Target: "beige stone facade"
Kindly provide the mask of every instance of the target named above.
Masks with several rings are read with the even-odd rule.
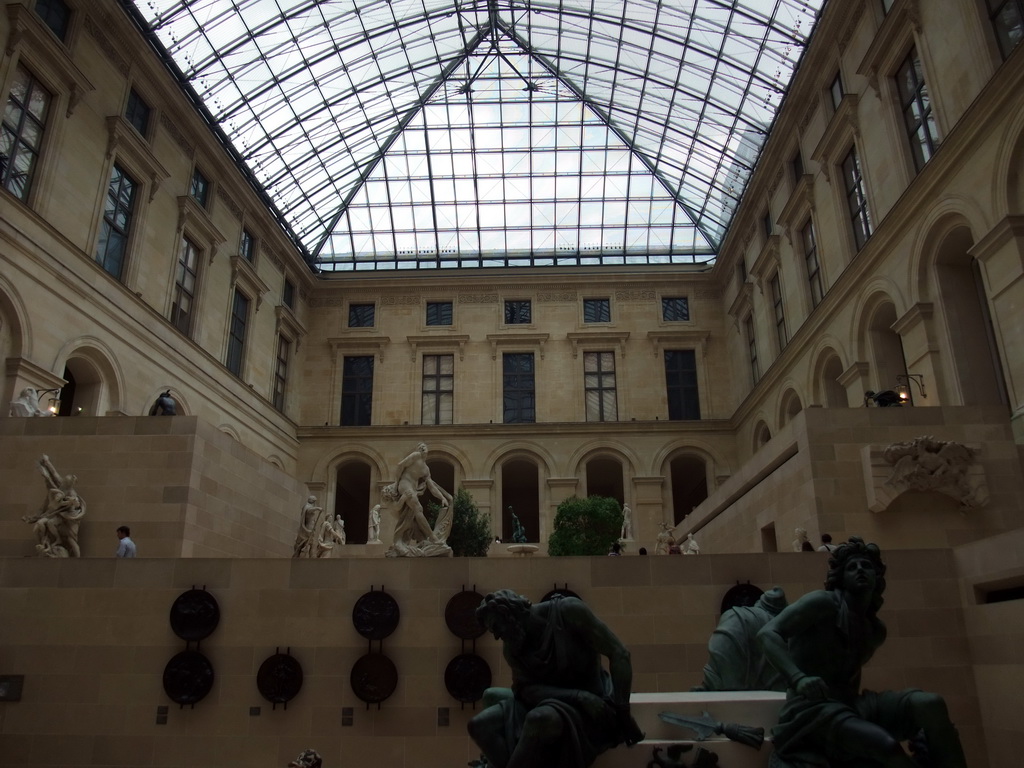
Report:
[[[463,586],[514,587],[534,597],[566,581],[621,633],[635,654],[637,691],[680,691],[695,683],[722,592],[738,579],[797,593],[820,584],[822,564],[786,554],[796,529],[876,540],[890,555],[890,641],[868,674],[876,687],[917,685],[949,696],[974,768],[1013,766],[1024,728],[1012,718],[1024,673],[1024,568],[1019,552],[1024,500],[1024,45],[1003,56],[981,0],[896,0],[886,15],[876,0],[828,3],[714,266],[622,266],[316,274],[303,260],[266,205],[114,0],[67,0],[74,12],[66,43],[58,42],[24,0],[0,12],[0,83],[5,98],[26,71],[51,95],[39,155],[25,199],[0,188],[0,400],[5,406],[25,388],[59,389],[67,418],[0,419],[0,674],[26,675],[24,700],[0,705],[0,764],[274,767],[313,745],[334,765],[463,765],[472,755],[459,711],[438,681],[455,642],[440,621],[446,597]],[[468,489],[501,538],[511,535],[511,506],[541,550],[532,558],[511,558],[498,546],[485,562],[387,563],[366,539],[366,515],[402,457],[422,439],[441,484]],[[651,550],[662,522],[698,537],[701,557],[603,562],[549,560],[544,551],[559,501],[596,492],[616,497],[634,510],[636,542]],[[224,597],[223,641],[210,643],[223,684],[214,700],[154,726],[155,707],[166,704],[158,673],[177,644],[165,623],[169,604],[181,589],[200,582]],[[361,646],[348,621],[352,600],[375,583],[396,592],[411,618],[394,644],[404,675],[399,700],[367,713],[347,689],[348,671]],[[878,457],[888,445],[926,435],[976,449],[971,482],[984,483],[986,503],[966,512],[940,492],[888,494]],[[82,527],[83,562],[36,561],[24,515],[37,511],[44,490],[34,466],[43,452],[78,479],[90,511]],[[302,502],[310,492],[346,519],[350,544],[339,562],[288,562]],[[310,671],[309,686],[294,706],[250,719],[247,708],[260,703],[252,677],[263,655],[290,644]],[[935,120],[937,145],[919,171],[903,124],[894,77],[911,52],[918,56]],[[138,192],[122,268],[116,276],[97,261],[105,199],[115,168],[135,179]],[[533,422],[508,423],[506,363],[532,364],[533,388],[512,403],[534,403]],[[183,320],[176,276],[185,240],[196,251],[191,309]],[[452,365],[450,409],[430,411],[434,364]],[[908,385],[914,407],[865,408],[865,393],[894,389]],[[129,524],[143,560],[114,564],[114,527]],[[122,117],[133,89],[154,108],[143,135]],[[588,398],[584,372],[598,353],[615,386]],[[229,344],[236,294],[248,300],[241,357]],[[666,385],[667,352],[696,382],[684,392]],[[146,415],[165,389],[178,401],[176,418]],[[188,194],[196,169],[211,182],[205,207]],[[506,302],[530,302],[529,322],[506,322]],[[586,301],[607,300],[611,319],[587,323]],[[684,300],[689,320],[664,320],[663,300]],[[428,324],[428,305],[450,305],[451,324]],[[861,192],[845,186],[852,152],[860,168]],[[368,407],[368,423],[351,424],[344,403]],[[372,367],[372,378],[346,376],[346,360]],[[866,240],[858,244],[849,201],[857,202]],[[356,724],[341,729],[341,707],[356,707]],[[244,233],[256,243],[251,262],[241,254]],[[436,727],[439,707],[450,708],[450,728]],[[372,324],[352,322],[371,306]],[[843,98],[830,94],[838,73]]]

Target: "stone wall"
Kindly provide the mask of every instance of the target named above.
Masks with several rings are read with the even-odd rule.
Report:
[[[303,484],[216,428],[194,416],[146,417],[0,418],[0,556],[26,556],[34,554],[31,527],[20,519],[39,510],[47,491],[36,464],[45,453],[60,473],[78,475],[77,488],[88,509],[79,531],[83,557],[109,557],[117,549],[116,526],[129,525],[142,557],[289,557],[306,489]]]
[[[447,601],[465,587],[482,593],[509,586],[537,601],[556,584],[576,591],[631,649],[636,692],[685,691],[701,680],[708,637],[715,626],[722,597],[733,584],[750,581],[763,589],[780,584],[792,599],[822,584],[826,561],[818,554],[779,553],[666,557],[391,560],[163,559],[0,560],[0,674],[25,675],[21,701],[0,704],[0,765],[103,766],[187,768],[280,768],[306,747],[319,750],[328,768],[446,768],[463,765],[478,755],[464,728],[474,709],[463,707],[444,690],[443,669],[464,648],[443,622]],[[864,685],[873,688],[917,686],[943,693],[963,737],[971,768],[988,768],[980,711],[951,551],[921,550],[888,552],[888,591],[883,616],[889,627],[889,641],[867,667]],[[221,624],[200,646],[217,674],[212,692],[193,708],[178,709],[162,690],[162,672],[168,660],[186,646],[169,629],[169,610],[177,595],[194,586],[205,586],[220,604]],[[352,605],[366,591],[385,587],[402,609],[398,630],[382,644],[399,671],[398,688],[379,708],[367,708],[352,692],[349,670],[369,646],[352,626]],[[274,708],[256,690],[256,673],[265,658],[287,647],[304,669],[303,689],[286,709]],[[488,635],[476,641],[476,651],[488,661],[498,685],[510,680],[497,642]],[[649,748],[628,751],[628,763],[641,768],[650,758]],[[164,725],[157,722],[160,706],[170,706]],[[351,708],[352,725],[342,725],[344,709]]]
[[[828,531],[837,541],[856,534],[889,548],[952,547],[1019,527],[1024,523],[1024,485],[1019,454],[1004,407],[905,407],[901,408],[809,408],[799,414],[732,477],[687,517],[676,531],[679,538],[693,530],[704,552],[750,552],[765,548],[761,531],[773,524],[778,550],[789,551],[796,526],[807,529],[811,542],[818,542],[820,534]],[[988,499],[986,505],[963,512],[951,497],[935,491],[906,491],[895,497],[884,511],[871,512],[870,486],[878,480],[871,475],[870,450],[927,435],[943,441],[956,441],[978,449],[976,462],[981,468]]]

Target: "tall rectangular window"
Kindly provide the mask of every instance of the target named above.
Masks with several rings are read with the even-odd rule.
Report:
[[[254,236],[247,229],[243,229],[240,242],[240,254],[248,263],[254,263],[255,259],[256,245]]]
[[[272,398],[274,406],[278,411],[283,412],[285,407],[285,400],[288,377],[288,370],[290,361],[291,343],[286,337],[279,335],[278,342],[273,387],[273,394]]]
[[[662,320],[668,322],[689,321],[688,297],[663,297],[661,301],[662,303]]]
[[[241,376],[249,315],[250,299],[237,289],[234,292],[229,328],[228,343],[226,362],[226,366],[235,376]]]
[[[422,403],[422,424],[453,424],[453,400],[454,356],[450,354],[423,356]]]
[[[375,304],[349,304],[348,327],[373,327],[375,322]]]
[[[192,178],[190,184],[190,196],[203,207],[207,207],[209,195],[209,181],[197,167],[194,169]]]
[[[25,202],[28,198],[35,169],[39,158],[48,109],[53,97],[28,70],[18,65],[0,128],[0,182],[6,190]]]
[[[503,357],[503,423],[533,423],[536,419],[536,402],[534,357],[533,353],[505,353]]]
[[[187,337],[191,335],[194,310],[195,295],[197,286],[199,263],[199,249],[187,237],[183,237],[180,245],[172,301],[170,320],[171,324]]]
[[[147,134],[151,111],[150,107],[133,88],[130,92],[125,111],[125,118],[144,138]]]
[[[907,134],[916,171],[920,171],[933,155],[936,147],[937,129],[928,91],[923,76],[921,63],[914,48],[910,52],[897,71],[896,77],[905,130]]]
[[[665,350],[664,359],[669,420],[700,420],[699,396],[697,382],[696,352],[690,348],[686,350]]]
[[[530,300],[506,300],[504,304],[504,320],[505,324],[530,324],[532,321],[532,309]]]
[[[872,226],[868,206],[864,179],[856,147],[854,145],[842,163],[845,192],[848,204],[848,209],[857,251],[862,248],[872,233]]]
[[[808,219],[801,232],[802,244],[808,282],[810,289],[812,307],[816,307],[821,301],[824,294],[823,283],[812,220]]]
[[[120,281],[122,278],[123,270],[134,207],[136,191],[136,184],[132,178],[125,173],[121,167],[114,164],[106,198],[98,245],[95,259],[105,270]]]
[[[995,32],[1000,50],[1003,58],[1007,58],[1012,51],[1024,36],[1024,0],[987,0],[990,18]]]
[[[771,299],[772,298],[776,331],[780,351],[784,349],[788,342],[788,337],[785,320],[783,296],[781,288],[780,274],[776,273],[770,280]]]
[[[611,321],[610,312],[610,299],[603,298],[601,299],[584,299],[583,306],[584,323],[606,323]]]
[[[748,348],[748,357],[753,385],[757,383],[761,375],[757,352],[756,338],[754,330],[753,318],[748,314],[744,322],[746,339]]]
[[[798,148],[792,159],[791,164],[794,179],[797,183],[805,173],[802,155]]]
[[[584,352],[584,375],[586,414],[586,421],[617,421],[617,409],[615,366],[615,356],[613,352]]]
[[[291,280],[285,279],[282,295],[282,303],[289,308],[294,310],[294,300],[295,288]]]
[[[832,105],[834,110],[838,110],[840,106],[844,93],[844,88],[841,73],[837,72],[829,88],[829,93]]]
[[[444,301],[440,302],[427,302],[426,307],[426,316],[425,318],[427,326],[450,326],[453,322],[453,304],[449,301]]]
[[[62,0],[36,0],[35,11],[44,23],[61,41],[65,42],[71,16],[70,7]]]
[[[341,426],[367,426],[371,425],[374,360],[373,356],[345,356],[343,364]]]

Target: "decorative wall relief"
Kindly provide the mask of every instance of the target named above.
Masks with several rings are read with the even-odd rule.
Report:
[[[931,436],[921,436],[908,441],[894,443],[888,446],[865,446],[862,452],[869,509],[876,513],[886,510],[897,497],[908,491],[938,491],[957,501],[962,513],[987,505],[989,497],[983,466],[976,460],[980,449],[957,442],[938,440]]]

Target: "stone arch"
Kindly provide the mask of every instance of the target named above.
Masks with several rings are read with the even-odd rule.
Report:
[[[537,542],[547,538],[542,528],[542,478],[550,476],[542,472],[543,465],[538,455],[531,451],[513,450],[502,456],[496,465],[500,512],[500,538],[506,542],[513,542],[516,519],[522,527],[528,542]]]
[[[936,297],[935,306],[940,314],[942,330],[947,342],[942,347],[950,352],[943,357],[945,380],[941,382],[951,392],[943,392],[943,400],[963,405],[1009,404],[1005,384],[1005,375],[988,301],[988,294],[980,264],[970,252],[976,241],[967,223],[957,222],[957,226],[943,228],[941,238],[936,238],[929,257]]]
[[[860,359],[869,361],[868,390],[879,392],[895,389],[897,383],[896,376],[907,373],[901,337],[892,327],[905,310],[901,296],[895,300],[891,297],[899,292],[877,289],[865,294],[867,298],[860,304],[858,321],[855,325],[857,332],[856,344]]]
[[[908,284],[915,287],[916,301],[933,302],[937,300],[936,286],[934,280],[934,265],[937,252],[942,242],[956,229],[965,227],[972,232],[985,232],[990,227],[984,214],[979,208],[975,200],[956,196],[945,198],[931,210],[923,222],[914,242],[912,251]]]
[[[663,487],[663,500],[665,510],[669,513],[667,522],[674,526],[679,524],[692,510],[707,498],[714,485],[713,474],[716,466],[713,455],[695,446],[677,446],[665,456],[659,471],[666,480]]]
[[[353,544],[366,544],[368,537],[368,513],[379,500],[373,485],[373,466],[364,456],[350,455],[333,466],[330,488],[334,503],[329,507],[326,501],[321,502],[325,509],[330,509],[332,517],[340,515],[345,523],[346,539]],[[394,521],[389,519],[390,526],[393,532]],[[382,527],[385,522],[382,518]]]
[[[755,425],[753,429],[753,438],[752,451],[755,453],[767,444],[770,440],[772,436],[769,426],[765,420],[761,419]]]
[[[231,424],[223,423],[217,426],[218,430],[237,442],[241,443],[241,438],[237,430]]]
[[[1018,113],[1009,125],[1000,146],[993,172],[993,212],[997,221],[1008,215],[1024,215],[1024,113]]]
[[[6,364],[7,360],[25,357],[28,346],[28,316],[17,294],[9,282],[0,276],[0,364]],[[16,397],[18,386],[16,372],[6,373],[0,391],[0,403],[3,403],[3,415],[7,413],[7,404]]]
[[[799,395],[794,388],[790,387],[784,391],[779,401],[777,422],[780,428],[793,420],[803,409],[802,401]]]
[[[271,454],[267,457],[267,461],[276,467],[283,472],[285,468],[284,462],[280,456],[276,454]]]
[[[636,475],[636,455],[621,444],[608,441],[602,441],[597,444],[589,444],[576,451],[569,460],[570,473],[579,479],[580,495],[600,495],[615,498],[622,504],[629,503],[632,478]],[[603,467],[608,477],[599,476]]]
[[[833,408],[850,406],[845,387],[837,381],[844,371],[845,366],[839,353],[831,345],[818,350],[812,370],[812,377],[811,388],[813,401],[821,406]]]
[[[122,372],[115,362],[115,356],[105,343],[93,337],[83,337],[66,343],[56,357],[54,369],[63,371],[62,376],[67,382],[61,392],[60,416],[75,415],[101,416],[110,413],[125,413],[122,398],[125,388]]]

